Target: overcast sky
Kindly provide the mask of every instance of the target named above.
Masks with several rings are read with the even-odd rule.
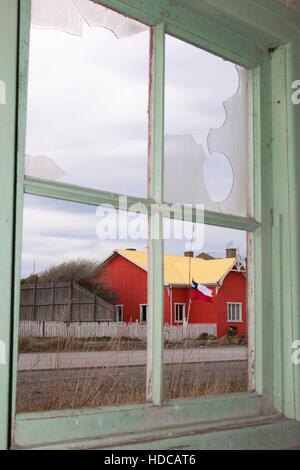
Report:
[[[65,174],[58,181],[125,194],[143,197],[147,197],[147,165],[149,32],[145,31],[129,38],[117,39],[109,30],[85,26],[82,38],[60,32],[31,29],[26,153],[31,156],[49,156]],[[166,38],[166,106],[165,115],[166,157],[170,170],[165,176],[173,190],[166,195],[179,202],[192,202],[190,194],[193,178],[199,178],[199,186],[204,188],[201,196],[207,208],[218,210],[215,201],[230,190],[233,177],[231,167],[226,159],[216,160],[212,166],[208,165],[207,135],[210,129],[221,127],[227,117],[222,103],[237,92],[239,84],[238,73],[234,65],[171,37]],[[71,258],[84,257],[101,259],[113,249],[133,247],[146,251],[148,240],[100,240],[96,234],[101,218],[94,207],[35,197],[25,196],[22,276],[32,274],[34,261],[37,273],[48,266]],[[242,256],[246,255],[246,240],[244,232],[207,227],[204,232],[203,249],[218,257],[225,256],[225,247],[232,246],[239,248]],[[169,240],[165,245],[168,253],[183,254],[188,240]],[[106,217],[108,221],[115,216],[110,212]],[[204,187],[203,173],[208,179]]]
[[[33,196],[25,195],[25,203],[23,229],[23,236],[22,277],[32,274],[34,264],[36,273],[42,271],[45,267],[57,264],[69,259],[74,259],[82,257],[98,260],[102,259],[115,249],[135,248],[141,251],[146,251],[148,246],[147,235],[147,220],[144,216],[123,212],[114,212],[108,209],[96,209],[95,207]],[[192,224],[188,223],[178,229],[178,222],[175,229],[172,221],[170,231],[171,235],[170,239],[165,240],[165,253],[170,254],[183,255],[184,251],[192,249],[196,254],[205,251],[216,257],[225,257],[225,248],[232,247],[238,247],[243,258],[246,254],[246,236],[245,232],[223,228],[199,225],[197,227],[197,236],[191,246],[192,232]],[[118,237],[120,225],[124,224],[128,213],[128,223],[131,239],[122,239]],[[104,239],[105,234],[114,231],[117,227],[117,234],[116,239]],[[182,240],[176,238],[179,233],[183,234]]]

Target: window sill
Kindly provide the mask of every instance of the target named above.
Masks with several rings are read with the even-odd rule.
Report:
[[[24,449],[59,450],[91,449],[99,450],[165,450],[173,448],[191,450],[276,450],[300,447],[300,423],[293,420],[286,419],[279,415],[271,415],[269,416],[257,416],[246,419],[238,419],[224,420],[222,423],[218,422],[204,423],[197,425],[193,424],[185,426],[172,427],[151,431],[124,434],[119,434],[115,436],[108,436],[101,438],[93,438],[85,440],[77,440],[47,444],[39,446],[25,446]],[[16,444],[12,449],[21,449]]]
[[[13,446],[17,448],[41,448],[46,446],[54,448],[58,445],[68,448],[75,446],[92,447],[96,441],[103,446],[109,446],[119,445],[120,441],[136,442],[144,436],[156,440],[157,436],[170,435],[170,428],[174,434],[181,433],[183,428],[190,426],[194,428],[205,430],[210,427],[216,428],[237,420],[247,420],[263,415],[263,398],[255,393],[240,393],[189,399],[170,400],[161,407],[154,406],[150,403],[146,403],[89,409],[52,411],[17,415],[15,420]],[[126,416],[127,420],[121,419]]]

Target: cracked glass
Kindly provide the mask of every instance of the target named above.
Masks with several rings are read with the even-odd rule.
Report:
[[[165,105],[165,152],[164,201],[185,204],[204,204],[205,210],[246,217],[250,215],[248,189],[249,191],[249,135],[248,74],[246,70],[216,56],[170,36],[166,36],[166,82]]]

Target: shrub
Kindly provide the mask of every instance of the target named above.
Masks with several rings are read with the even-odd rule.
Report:
[[[203,333],[199,336],[199,340],[208,340],[209,338],[209,337],[208,333]]]
[[[92,293],[107,301],[108,302],[112,303],[116,303],[118,298],[117,292],[112,288],[108,288],[108,287],[105,282],[106,281],[95,282],[91,280],[85,279],[79,279],[75,282]]]
[[[21,281],[22,284],[35,283],[39,284],[55,282],[55,283],[72,281],[110,303],[116,303],[118,296],[116,291],[108,285],[105,279],[105,272],[101,264],[99,261],[86,259],[87,258],[78,258],[78,259],[66,261],[58,265],[53,265],[38,274],[32,275]],[[97,276],[97,282],[92,281]]]
[[[78,258],[78,259],[66,261],[58,265],[53,265],[46,269],[38,275],[39,283],[61,282],[68,281],[76,281],[80,279],[92,279],[97,276],[98,276],[101,270],[101,265],[98,261],[94,260],[90,260],[85,258]]]

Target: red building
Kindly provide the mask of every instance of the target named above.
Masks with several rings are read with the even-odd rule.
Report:
[[[190,324],[196,324],[215,325],[216,336],[220,337],[228,334],[230,327],[237,328],[237,334],[246,334],[247,330],[246,295],[246,267],[237,254],[232,249],[227,251],[227,257],[223,259],[205,259],[197,257],[165,255],[164,262],[165,291],[164,296],[164,311],[165,323],[173,325],[179,325],[186,321]],[[116,307],[117,321],[130,322],[146,322],[147,316],[147,253],[133,250],[116,250],[104,262],[104,275],[107,282],[118,294],[118,303]],[[213,304],[197,300],[192,301],[189,309],[190,290],[189,283],[193,279],[213,291]],[[103,272],[100,277],[103,279]]]

